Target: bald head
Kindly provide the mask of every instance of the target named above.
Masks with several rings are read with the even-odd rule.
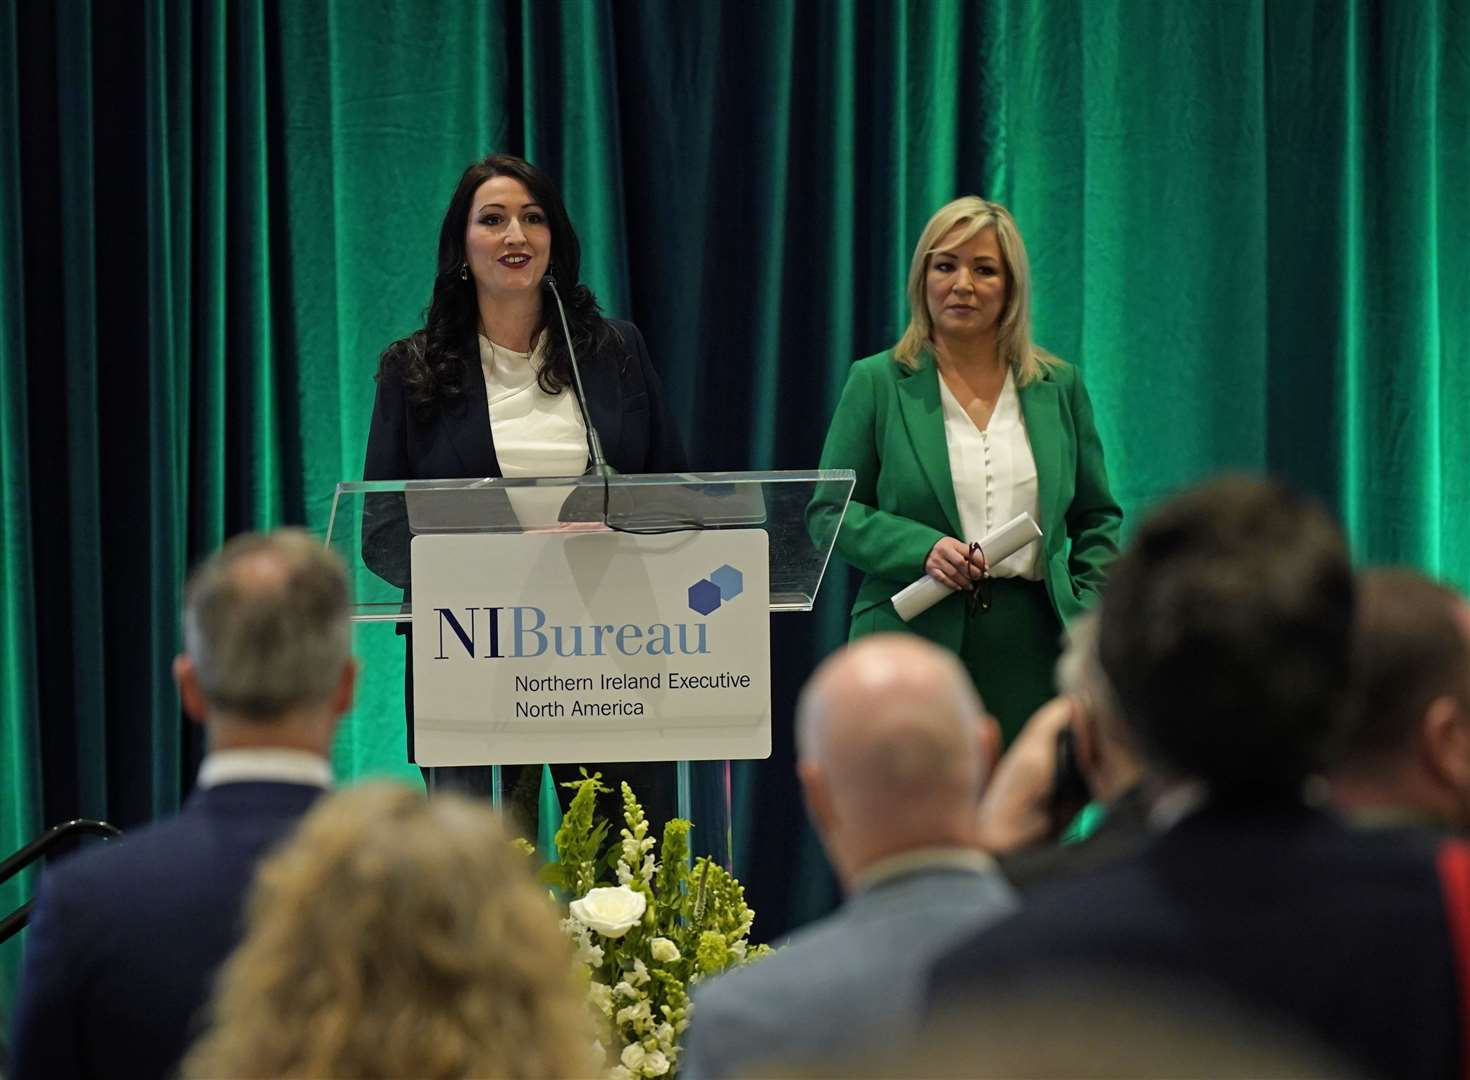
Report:
[[[819,666],[800,696],[797,718],[799,768],[813,817],[839,870],[861,871],[861,864],[910,848],[972,843],[977,803],[993,751],[994,729],[965,671],[953,655],[914,635],[869,635],[838,651]]]

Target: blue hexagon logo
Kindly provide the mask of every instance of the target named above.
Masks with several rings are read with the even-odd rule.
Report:
[[[709,580],[718,587],[722,601],[729,602],[743,593],[743,576],[741,572],[726,563],[709,575]]]
[[[721,605],[721,590],[715,583],[707,579],[702,579],[690,587],[688,591],[688,597],[689,607],[697,613],[708,616]]]

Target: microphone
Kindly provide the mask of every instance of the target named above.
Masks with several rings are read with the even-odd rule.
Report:
[[[606,460],[599,435],[588,410],[580,372],[564,307],[552,273],[548,272],[542,278],[542,285],[551,291],[559,312],[573,372],[576,395],[586,428],[591,465],[590,471],[605,478],[613,472]]]

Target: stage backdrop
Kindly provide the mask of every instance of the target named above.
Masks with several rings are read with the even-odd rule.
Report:
[[[415,327],[428,297],[439,216],[462,166],[492,149],[526,154],[559,178],[585,245],[585,275],[609,311],[642,326],[698,468],[810,468],[850,361],[892,344],[904,324],[903,275],[921,223],[944,200],[971,191],[1010,205],[1031,248],[1038,341],[1082,367],[1095,401],[1116,491],[1133,521],[1153,501],[1226,467],[1274,471],[1321,495],[1343,516],[1361,560],[1406,562],[1470,586],[1470,198],[1470,15],[1465,0],[1253,0],[736,2],[463,2],[362,0],[3,0],[0,4],[0,665],[0,855],[49,824],[84,813],[132,827],[176,808],[201,752],[169,680],[181,580],[189,564],[232,532],[289,522],[322,529],[334,482],[359,476],[378,351]],[[816,614],[775,618],[776,750],[772,760],[738,768],[739,866],[765,938],[825,910],[835,896],[791,781],[790,707],[801,678],[842,638],[851,583],[834,573]],[[340,775],[404,774],[398,643],[378,628],[358,635],[367,678],[334,755]],[[0,887],[7,910],[29,885]]]

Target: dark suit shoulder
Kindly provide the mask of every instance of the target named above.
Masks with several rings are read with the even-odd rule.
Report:
[[[1208,983],[1256,1010],[1283,1017],[1385,1074],[1409,1076],[1450,1075],[1445,1066],[1454,1059],[1456,995],[1451,945],[1432,854],[1414,845],[1395,845],[1351,832],[1327,816],[1308,812],[1249,815],[1214,813],[1207,809],[1176,826],[1137,856],[1030,896],[1025,910],[1003,925],[974,936],[935,966],[930,986],[931,1004],[965,987],[994,993],[1022,978],[1070,983],[1090,972]],[[1416,1017],[1416,1028],[1408,1030],[1380,996],[1383,986],[1394,986],[1402,1014]]]
[[[98,890],[99,903],[160,883],[176,883],[178,874],[189,869],[189,860],[196,855],[214,860],[253,859],[262,847],[283,836],[321,793],[320,789],[302,784],[242,783],[196,792],[178,814],[126,833],[122,837],[93,845],[46,868],[51,890]]]

